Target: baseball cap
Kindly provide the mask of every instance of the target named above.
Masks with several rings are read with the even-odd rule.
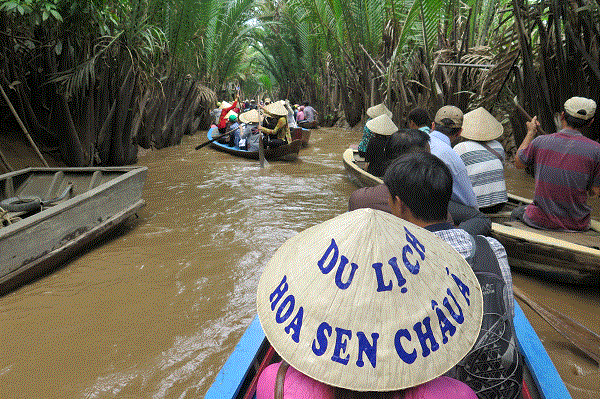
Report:
[[[454,128],[458,128],[462,126],[463,120],[463,112],[457,107],[448,105],[440,108],[436,114],[434,122],[439,126],[442,126]]]
[[[573,117],[584,120],[589,120],[594,117],[595,112],[596,108],[596,102],[590,99],[582,97],[572,97],[564,103],[564,109],[567,114]]]

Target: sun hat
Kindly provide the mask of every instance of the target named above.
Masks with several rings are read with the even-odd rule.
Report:
[[[226,115],[225,117],[229,119],[232,115],[236,117],[237,119],[237,113],[236,113],[232,110],[230,110]]]
[[[573,117],[584,120],[588,120],[594,117],[596,108],[596,102],[590,99],[582,97],[572,97],[564,103],[564,109],[567,114]]]
[[[220,110],[221,109],[223,109],[231,107],[232,104],[228,102],[224,101],[219,105]]]
[[[289,113],[285,107],[282,103],[278,101],[278,102],[271,103],[265,106],[266,110],[273,115],[281,116],[285,116]]]
[[[472,399],[477,399],[476,393],[466,384],[458,380],[445,376],[440,376],[440,377],[411,389],[406,392],[403,399],[436,399],[449,398]]]
[[[480,107],[465,114],[463,119],[461,136],[467,139],[483,142],[493,140],[503,135],[503,125],[498,121],[483,107]]]
[[[367,122],[366,126],[371,132],[383,135],[390,135],[397,131],[398,128],[387,114],[384,114],[372,119]]]
[[[228,121],[235,122],[237,119],[237,115],[234,113],[229,113],[228,119],[230,120]]]
[[[240,114],[239,117],[240,122],[249,124],[250,123],[258,123],[262,120],[261,119],[257,109],[253,109],[246,112]]]
[[[449,105],[440,108],[436,114],[434,121],[438,126],[443,126],[453,128],[461,127],[463,122],[463,112],[457,107]]]
[[[391,391],[416,386],[442,375],[460,361],[469,351],[478,337],[483,313],[481,288],[469,264],[451,246],[428,231],[386,212],[373,209],[356,209],[309,228],[286,241],[275,253],[262,272],[257,291],[257,310],[260,322],[267,338],[279,355],[298,371],[326,384],[358,391]]]
[[[367,109],[366,114],[371,118],[375,118],[381,115],[386,114],[390,119],[393,115],[391,111],[382,103],[379,104],[371,107]]]

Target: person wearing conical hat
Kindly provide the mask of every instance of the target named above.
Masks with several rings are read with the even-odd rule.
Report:
[[[220,104],[221,112],[218,124],[217,124],[220,134],[225,134],[227,130],[228,115],[230,111],[234,110],[237,106],[238,102],[238,95],[236,95],[234,102],[230,104],[224,101]]]
[[[453,148],[463,161],[475,193],[479,210],[485,213],[495,213],[500,211],[508,200],[504,172],[504,165],[505,155],[503,147],[497,140],[503,133],[503,126],[483,106],[464,114],[461,136],[464,140],[457,144]]]
[[[368,163],[367,172],[375,176],[379,177],[383,176],[387,162],[385,151],[386,145],[391,135],[396,132],[398,128],[387,114],[385,113],[370,120],[366,124],[366,126],[372,134],[365,152],[365,159]]]
[[[261,117],[257,109],[250,109],[250,110],[239,115],[239,119],[242,124],[240,140],[238,143],[238,147],[243,150],[252,151],[258,151],[260,140],[258,126],[261,120]]]
[[[591,209],[587,202],[588,197],[596,197],[600,195],[600,144],[586,137],[582,133],[593,123],[596,110],[596,101],[582,97],[572,97],[565,102],[560,118],[563,129],[555,133],[536,137],[538,123],[537,116],[527,123],[527,133],[517,152],[515,159],[515,168],[535,167],[535,190],[533,196],[533,203],[513,210],[514,217],[533,227],[548,229],[569,230],[586,230],[590,228]]]
[[[446,221],[448,206],[452,192],[452,174],[443,161],[431,154],[424,152],[416,152],[401,155],[387,169],[384,181],[389,191],[389,203],[392,214],[432,232],[451,246],[465,258],[472,268],[483,290],[483,306],[484,312],[481,331],[475,345],[456,367],[446,374],[454,377],[466,383],[482,397],[513,399],[521,396],[521,384],[523,376],[523,360],[519,352],[514,329],[514,303],[511,272],[504,247],[495,238],[478,235],[472,236],[464,230],[455,227]]]
[[[269,365],[260,375],[257,388],[257,399],[288,398],[299,399],[376,398],[476,399],[475,393],[463,383],[443,375],[468,354],[479,335],[483,311],[483,293],[474,273],[465,259],[448,244],[430,232],[391,214],[371,209],[360,209],[341,215],[309,228],[286,241],[275,253],[262,272],[257,289],[257,313],[266,338],[285,363]]]
[[[361,157],[365,157],[367,146],[369,141],[373,134],[369,129],[366,124],[372,119],[384,114],[391,118],[393,116],[391,111],[382,103],[371,107],[367,109],[367,116],[368,118],[364,126],[362,139],[358,145],[358,153]]]
[[[280,102],[275,102],[261,108],[265,113],[275,118],[277,122],[274,128],[270,128],[266,126],[260,126],[260,131],[267,133],[267,140],[265,144],[270,148],[274,148],[292,142],[291,133],[287,117],[288,111],[284,105]]]

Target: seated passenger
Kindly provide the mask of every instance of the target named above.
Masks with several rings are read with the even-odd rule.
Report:
[[[260,126],[260,131],[267,133],[267,139],[265,145],[270,148],[275,148],[288,143],[291,142],[291,134],[287,118],[288,112],[284,105],[278,102],[276,102],[262,108],[269,115],[277,118],[277,123],[273,129],[265,126]]]
[[[398,129],[390,117],[385,114],[383,114],[367,122],[366,126],[373,134],[367,146],[365,154],[365,159],[368,163],[367,172],[375,176],[380,177],[384,174],[387,161],[385,153],[386,144],[392,134],[398,130]]]
[[[300,232],[281,246],[263,269],[256,293],[257,311],[261,326],[269,342],[285,362],[269,365],[259,376],[256,394],[257,399],[285,398],[290,399],[477,399],[476,394],[466,384],[443,374],[466,356],[478,338],[483,311],[483,296],[480,285],[470,266],[461,255],[433,233],[392,215],[372,209],[361,209],[343,214]]]
[[[411,129],[415,129],[420,130],[428,134],[431,132],[432,123],[428,113],[425,109],[421,108],[415,108],[409,112],[408,117],[408,127]]]
[[[556,133],[535,137],[539,123],[536,116],[527,125],[527,133],[517,152],[515,159],[515,167],[522,169],[529,165],[535,165],[535,189],[532,203],[514,210],[512,216],[533,227],[547,229],[580,231],[589,229],[591,217],[591,209],[587,203],[588,196],[598,196],[600,192],[600,144],[583,136],[582,131],[593,122],[597,104],[593,100],[581,97],[573,97],[565,102],[560,118],[563,129]]]
[[[382,103],[371,107],[367,109],[366,113],[368,118],[366,121],[363,131],[363,135],[361,140],[358,145],[358,153],[361,157],[365,157],[367,146],[369,141],[372,136],[372,133],[366,125],[370,120],[379,116],[385,114],[391,119],[393,115],[392,112]]]
[[[258,127],[260,120],[259,112],[255,109],[251,109],[250,111],[240,114],[239,119],[243,124],[241,128],[241,135],[240,141],[238,144],[240,149],[250,151],[258,151],[260,133]]]
[[[475,110],[469,112],[464,115],[461,137],[464,139],[453,147],[464,163],[476,196],[479,210],[485,213],[495,213],[500,211],[508,200],[504,172],[504,165],[505,155],[503,147],[496,139],[503,134],[503,126],[484,107],[480,107]]]

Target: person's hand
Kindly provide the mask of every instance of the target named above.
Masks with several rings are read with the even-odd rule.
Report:
[[[537,132],[538,128],[540,125],[539,121],[537,120],[537,116],[534,116],[531,121],[527,122],[526,123],[527,131],[535,134]]]

